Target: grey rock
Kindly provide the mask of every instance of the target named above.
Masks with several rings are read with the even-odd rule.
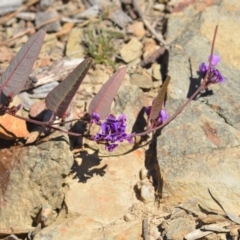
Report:
[[[112,21],[121,28],[127,27],[125,26],[132,21],[132,20],[125,12],[120,9],[115,9],[117,10],[112,11],[109,16],[110,20]]]
[[[0,232],[10,232],[17,233],[28,232],[29,230],[33,230],[33,222],[41,209],[44,205],[49,204],[52,206],[53,211],[61,209],[64,196],[62,189],[62,185],[64,182],[64,177],[68,174],[73,163],[73,157],[69,148],[68,137],[58,132],[51,135],[51,137],[48,141],[41,143],[36,146],[27,146],[23,148],[17,147],[13,147],[9,149],[1,149],[0,155],[7,156],[7,159],[12,161],[12,167],[4,172],[1,177],[1,183],[5,182],[5,188],[0,187],[3,191],[3,195],[1,201],[1,206],[0,217],[1,221],[0,226]]]
[[[169,227],[167,231],[166,236],[168,240],[177,240],[184,239],[184,236],[189,233],[193,231],[195,229],[195,225],[194,221],[192,221],[186,218],[178,218],[171,221]]]
[[[37,98],[37,99],[41,98],[45,98],[51,90],[55,88],[59,83],[56,81],[54,81],[38,87],[34,89],[32,94],[28,94],[30,98]]]
[[[51,10],[39,12],[37,12],[36,17],[35,24],[38,25],[42,24],[42,23],[51,19],[59,17],[59,15],[56,10],[51,9]],[[44,30],[47,32],[56,32],[60,31],[61,27],[60,21],[58,20],[55,21],[44,26]]]
[[[45,9],[53,4],[54,0],[41,0],[40,3],[40,7],[43,9]]]
[[[21,12],[16,15],[17,18],[22,19],[26,21],[34,21],[36,18],[36,14],[32,12]]]
[[[239,11],[234,9],[239,9],[240,2],[219,1],[219,5],[208,7],[201,12],[196,12],[197,6],[191,6],[184,10],[184,14],[180,16],[178,14],[170,16],[168,28],[169,37],[174,45],[179,47],[170,49],[169,74],[173,78],[169,88],[169,93],[172,98],[178,99],[178,101],[168,101],[167,108],[171,116],[178,107],[192,94],[194,89],[199,82],[197,75],[198,65],[202,62],[207,62],[210,51],[215,23],[219,23],[219,33],[216,40],[215,51],[222,58],[217,67],[227,79],[226,83],[209,86],[209,95],[199,98],[197,102],[193,102],[172,122],[163,130],[161,135],[158,139],[157,148],[158,161],[163,182],[163,195],[168,205],[177,204],[195,197],[204,209],[219,213],[224,213],[220,206],[210,197],[209,189],[229,213],[235,214],[240,211],[239,199],[240,195],[239,181],[240,135],[240,117],[239,106],[240,98],[239,94],[240,90],[239,78],[240,72],[240,62],[236,49],[240,48],[240,39],[233,34],[237,31],[237,23],[240,19]],[[191,83],[193,88],[191,93],[185,89]]]
[[[101,9],[100,9],[99,5],[94,5],[90,7],[89,8],[82,12],[81,12],[74,17],[77,18],[81,18],[79,19],[83,18],[85,19],[85,18],[87,19],[95,17],[98,15]]]
[[[201,206],[209,211],[223,213],[222,209],[217,205],[208,192],[209,188],[213,189],[215,194],[214,196],[221,201],[227,202],[227,208],[230,212],[234,211],[240,211],[238,200],[240,196],[239,183],[240,179],[239,172],[239,158],[240,132],[233,127],[225,122],[226,121],[204,103],[196,102],[192,102],[176,119],[163,129],[161,137],[158,138],[157,148],[158,162],[163,180],[163,194],[167,204],[176,204],[196,197]],[[166,108],[170,110],[170,116],[182,102],[176,101],[169,101]]]
[[[22,0],[10,0],[12,1],[6,0],[1,0],[0,3],[0,16],[10,12],[12,12],[16,10],[22,6]]]
[[[143,91],[136,86],[134,85],[130,85],[132,86],[122,86],[120,89],[118,94],[115,99],[115,104],[113,110],[114,114],[122,114],[122,113],[126,114],[127,118],[127,132],[142,132],[146,123],[145,119],[143,117],[144,112],[143,107],[146,103],[145,98]]]
[[[30,98],[28,93],[26,92],[22,92],[18,94],[19,97],[22,102],[24,109],[28,111],[30,110],[32,104],[32,100]]]
[[[136,37],[133,37],[128,43],[123,45],[122,49],[120,51],[121,56],[126,63],[128,63],[137,59],[142,55],[142,51],[143,45]]]
[[[131,80],[132,84],[133,84],[137,86],[142,89],[149,90],[152,88],[153,84],[151,78],[148,77],[144,75],[136,73],[135,73],[131,75]]]

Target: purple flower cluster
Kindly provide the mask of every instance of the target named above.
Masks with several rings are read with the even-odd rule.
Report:
[[[101,129],[99,133],[98,133],[94,136],[94,140],[99,143],[104,143],[108,151],[111,152],[118,146],[118,142],[123,142],[123,140],[127,140],[130,144],[133,141],[130,134],[125,133],[127,124],[126,121],[127,121],[126,117],[123,113],[117,118],[113,115],[110,114],[107,118],[105,122],[101,123],[100,121],[100,117],[97,113],[93,113],[91,117],[91,122],[96,124],[101,125]]]
[[[217,55],[213,55],[211,61],[211,66],[209,71],[209,75],[207,79],[207,84],[214,83],[223,82],[227,81],[226,80],[222,75],[219,70],[215,68],[218,63],[219,63],[220,59],[221,58]],[[203,63],[202,62],[199,66],[199,70],[201,74],[205,77],[206,74],[209,68],[209,64]],[[209,58],[209,62],[210,60],[211,55]]]
[[[163,109],[159,112],[159,116],[157,120],[160,124],[167,120],[168,116],[168,115],[165,109]],[[152,106],[148,106],[150,107],[145,107],[145,112],[149,118]]]

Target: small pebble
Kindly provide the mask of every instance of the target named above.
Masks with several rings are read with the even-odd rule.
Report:
[[[155,200],[155,194],[154,187],[151,185],[143,185],[141,189],[141,193],[140,191],[141,197],[144,203],[154,202]]]

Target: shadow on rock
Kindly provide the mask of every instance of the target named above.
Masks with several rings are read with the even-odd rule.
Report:
[[[94,175],[95,174],[100,176],[104,176],[107,165],[102,166],[104,167],[96,168],[92,168],[100,165],[101,161],[101,160],[98,156],[98,151],[96,151],[92,154],[88,154],[88,152],[87,151],[83,151],[77,156],[75,157],[80,158],[82,159],[81,163],[75,160],[70,173],[73,174],[74,174],[74,179],[78,178],[80,183],[81,182],[86,183],[88,179],[92,178]]]
[[[200,76],[198,78],[194,78],[192,72],[192,66],[190,61],[189,60],[189,64],[191,75],[189,79],[190,81],[189,89],[187,94],[187,98],[190,98],[195,92],[201,84],[202,77],[199,71],[196,73]],[[195,99],[201,97],[205,97],[208,96],[213,95],[213,91],[208,89],[203,90],[205,91],[200,92],[200,94],[198,94],[198,97],[196,95]]]

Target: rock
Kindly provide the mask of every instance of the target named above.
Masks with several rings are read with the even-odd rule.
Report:
[[[39,56],[39,60],[38,58],[34,65],[36,67],[40,67],[38,68],[49,66],[51,65],[50,58],[51,58],[51,54],[53,53],[55,48],[58,46],[58,42],[57,38],[55,34],[46,34],[43,45],[42,46]]]
[[[26,121],[15,117],[8,114],[3,114],[5,115],[0,116],[0,138],[7,140],[11,140],[19,138],[25,138],[29,136],[29,133],[27,129]],[[18,106],[21,102],[17,96],[13,98],[13,101],[10,106]],[[18,115],[22,116],[21,111],[20,109],[17,113]]]
[[[54,212],[53,209],[51,205],[49,204],[44,204],[42,207],[41,211],[38,217],[37,218],[36,222],[37,224],[39,223],[41,224],[42,222],[42,226],[46,227],[47,226],[48,226],[53,223],[56,218],[57,214],[55,210]]]
[[[28,111],[29,111],[32,105],[32,101],[29,97],[27,92],[22,92],[18,94],[19,99],[20,99],[24,109]]]
[[[90,218],[88,218],[84,216],[77,216],[73,217],[69,217],[64,219],[59,219],[55,222],[49,226],[43,229],[38,233],[36,235],[33,240],[65,240],[72,239],[85,240],[87,235],[87,239],[96,239],[102,236],[103,239],[103,233],[101,232],[102,226],[100,223],[98,223]]]
[[[30,12],[21,12],[17,14],[16,17],[20,19],[22,19],[26,21],[34,21],[36,18],[36,13]]]
[[[41,0],[40,3],[40,7],[43,9],[45,9],[53,4],[54,0]]]
[[[142,55],[142,48],[143,46],[141,42],[135,37],[133,37],[128,43],[123,45],[122,49],[120,51],[121,56],[126,63],[133,61],[138,58]]]
[[[153,7],[154,9],[155,10],[163,12],[165,9],[165,4],[161,3],[155,3]]]
[[[10,62],[12,60],[13,56],[14,56],[12,51],[11,48],[4,46],[0,46],[0,53],[1,51],[0,58],[0,62]]]
[[[83,30],[80,28],[73,28],[69,35],[66,47],[66,56],[73,58],[84,58],[85,56],[85,51],[83,47],[80,43],[81,43],[81,39],[83,38]]]
[[[115,240],[122,239],[127,239],[142,240],[141,236],[142,232],[141,222],[136,222],[117,225],[117,224],[110,227],[112,228],[106,227],[90,218],[83,216],[72,216],[74,217],[63,218],[59,219],[51,225],[43,229],[35,236],[34,240],[64,240],[75,239],[79,240],[92,239],[111,239]]]
[[[173,14],[169,20],[168,30],[169,38],[175,46],[179,45],[182,49],[170,48],[169,69],[169,74],[172,78],[169,87],[169,94],[172,98],[185,99],[193,94],[199,81],[196,73],[201,62],[206,62],[210,53],[212,38],[215,24],[220,24],[215,46],[215,53],[219,54],[221,58],[218,68],[227,79],[226,83],[213,85],[209,89],[209,94],[197,102],[193,102],[172,122],[163,130],[158,140],[157,149],[158,161],[163,181],[163,194],[168,205],[176,204],[196,197],[203,208],[209,211],[223,214],[223,210],[216,203],[210,195],[209,188],[217,200],[223,204],[227,211],[233,214],[240,211],[238,200],[240,196],[238,185],[240,180],[238,171],[239,167],[240,130],[239,93],[240,89],[238,77],[240,75],[239,52],[235,50],[240,47],[240,41],[236,34],[238,26],[239,16],[233,9],[240,7],[239,1],[232,2],[221,1],[221,4],[209,7],[201,12],[194,5],[186,8],[183,15]],[[174,110],[184,102],[179,100],[167,103],[167,109],[172,116]],[[191,89],[187,91],[189,84]]]
[[[178,219],[173,219],[170,223],[169,227],[166,234],[166,238],[169,240],[177,240],[184,239],[184,236],[187,234],[191,232],[195,229],[195,225],[194,221],[192,221],[186,218],[176,218]]]
[[[15,147],[0,149],[0,156],[1,163],[0,171],[1,180],[0,217],[1,221],[0,228],[0,234],[19,233],[25,233],[33,229],[34,220],[44,204],[51,204],[53,211],[57,211],[62,208],[64,194],[62,190],[62,186],[64,182],[64,177],[68,174],[73,163],[73,157],[68,145],[68,137],[60,133],[56,132],[50,136],[48,141],[40,143],[36,146]]]
[[[27,129],[26,122],[25,120],[19,119],[13,116],[6,114],[2,116],[0,116],[0,138],[7,140],[11,140],[19,138],[25,138],[29,136],[29,133]]]
[[[59,85],[60,84],[56,81],[52,82],[50,82],[41,86],[37,87],[33,89],[32,94],[29,94],[29,97],[32,98],[38,98],[36,99],[46,98],[46,97],[50,91],[54,89],[55,87]]]
[[[76,18],[80,18],[87,19],[97,17],[101,9],[100,8],[98,5],[94,5],[90,7],[86,9],[86,10],[75,15]]]
[[[50,10],[49,8],[49,10],[42,12],[38,12],[36,13],[36,17],[35,24],[38,25],[42,24],[42,23],[54,18],[58,18],[59,16],[58,12],[56,10],[52,9]],[[61,27],[61,25],[59,20],[54,21],[44,26],[45,31],[48,32],[56,32],[60,31]]]
[[[135,195],[133,189],[138,180],[138,173],[143,164],[144,152],[140,150],[124,155],[118,155],[118,158],[110,157],[105,157],[100,160],[100,156],[104,156],[100,151],[99,154],[99,158],[97,153],[89,150],[87,151],[83,151],[81,155],[82,161],[79,163],[75,162],[72,171],[74,174],[66,179],[66,184],[67,184],[65,201],[69,212],[75,214],[80,214],[91,218],[95,221],[105,225],[123,217],[128,213],[128,209],[133,205]]]
[[[139,21],[135,22],[130,25],[129,24],[128,31],[138,38],[141,39],[145,36],[146,32],[146,30],[145,30],[143,22]]]
[[[127,24],[131,22],[133,20],[120,8],[116,9],[112,10],[114,11],[110,11],[109,15],[109,19],[112,21],[121,28],[125,28]]]
[[[12,12],[18,9],[22,6],[22,1],[20,0],[14,0],[10,1],[6,0],[2,0],[1,2],[0,0],[0,16],[1,16],[7,13]]]
[[[159,47],[154,39],[150,38],[146,38],[144,42],[144,47],[143,52],[144,52],[143,54],[143,58],[146,59],[154,53]]]
[[[155,62],[152,66],[152,74],[155,80],[160,81],[162,81],[161,71],[161,67],[160,64],[156,63]]]
[[[31,107],[30,106],[29,116],[32,118],[36,118],[40,120],[42,120],[46,111],[47,111],[46,108],[46,106],[45,101],[38,101],[34,103],[33,103]],[[45,113],[44,111],[45,109]]]
[[[140,193],[141,199],[142,199],[144,203],[154,202],[155,200],[155,191],[153,185],[149,183],[147,184],[148,183],[143,183],[142,187],[141,188]]]
[[[152,88],[152,82],[151,78],[145,75],[137,74],[139,73],[135,73],[131,75],[131,80],[132,84],[136,85],[137,86],[142,89],[149,90]]]
[[[161,137],[158,138],[157,149],[158,162],[163,180],[163,194],[166,205],[177,204],[193,198],[197,199],[202,208],[210,212],[214,212],[223,214],[223,210],[219,206],[212,198],[209,192],[210,189],[214,197],[224,204],[230,213],[240,212],[240,207],[237,203],[240,196],[240,192],[237,187],[240,177],[238,173],[239,163],[237,160],[239,158],[240,132],[230,125],[213,110],[203,103],[197,102],[192,102],[174,121],[172,121],[168,126],[162,130]],[[168,101],[166,108],[169,112],[171,116],[176,108],[184,102]],[[231,195],[231,200],[228,199]]]
[[[145,96],[143,92],[138,87],[133,85],[128,86],[122,85],[115,99],[115,105],[113,109],[113,113],[115,114],[119,114],[123,113],[126,114],[127,118],[127,131],[128,133],[133,132],[143,132],[146,125],[146,121],[144,117],[144,111],[143,106],[146,106],[148,101],[147,101]]]

